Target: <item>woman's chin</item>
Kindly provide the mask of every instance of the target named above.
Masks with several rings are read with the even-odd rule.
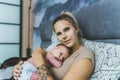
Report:
[[[71,48],[72,46],[72,44],[70,43],[66,43],[68,44],[64,44],[68,47]]]

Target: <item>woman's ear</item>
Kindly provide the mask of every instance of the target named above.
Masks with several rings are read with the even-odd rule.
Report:
[[[77,25],[76,27],[75,30],[76,28],[76,33],[78,33],[80,29],[79,28]]]
[[[77,34],[79,31],[80,30],[76,30]]]

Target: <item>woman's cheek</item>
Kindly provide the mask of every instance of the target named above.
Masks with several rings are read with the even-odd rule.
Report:
[[[57,39],[61,42],[62,42],[62,38],[59,36],[57,36]]]

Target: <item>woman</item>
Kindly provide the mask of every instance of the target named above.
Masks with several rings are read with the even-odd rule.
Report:
[[[79,35],[79,33],[81,33],[80,29],[79,29],[77,21],[75,19],[71,13],[67,12],[64,12],[56,18],[53,22],[53,29],[56,34],[58,39],[61,43],[65,45],[71,49],[73,53],[65,60],[62,67],[58,68],[52,68],[48,70],[49,69],[45,66],[46,64],[41,53],[43,53],[42,50],[36,49],[32,56],[35,62],[35,64],[38,68],[38,72],[41,77],[40,76],[40,80],[88,80],[91,74],[94,69],[94,57],[93,53],[84,47],[81,42],[82,34]],[[13,74],[15,79],[17,79],[17,75],[18,77],[20,73],[21,64],[20,66],[20,63],[14,67]],[[44,71],[43,69],[44,67]]]

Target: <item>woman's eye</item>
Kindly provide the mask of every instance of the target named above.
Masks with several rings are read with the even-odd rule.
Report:
[[[65,27],[65,31],[69,31],[70,28],[68,26],[66,29]]]
[[[57,36],[61,35],[60,31],[59,33],[58,31]]]

